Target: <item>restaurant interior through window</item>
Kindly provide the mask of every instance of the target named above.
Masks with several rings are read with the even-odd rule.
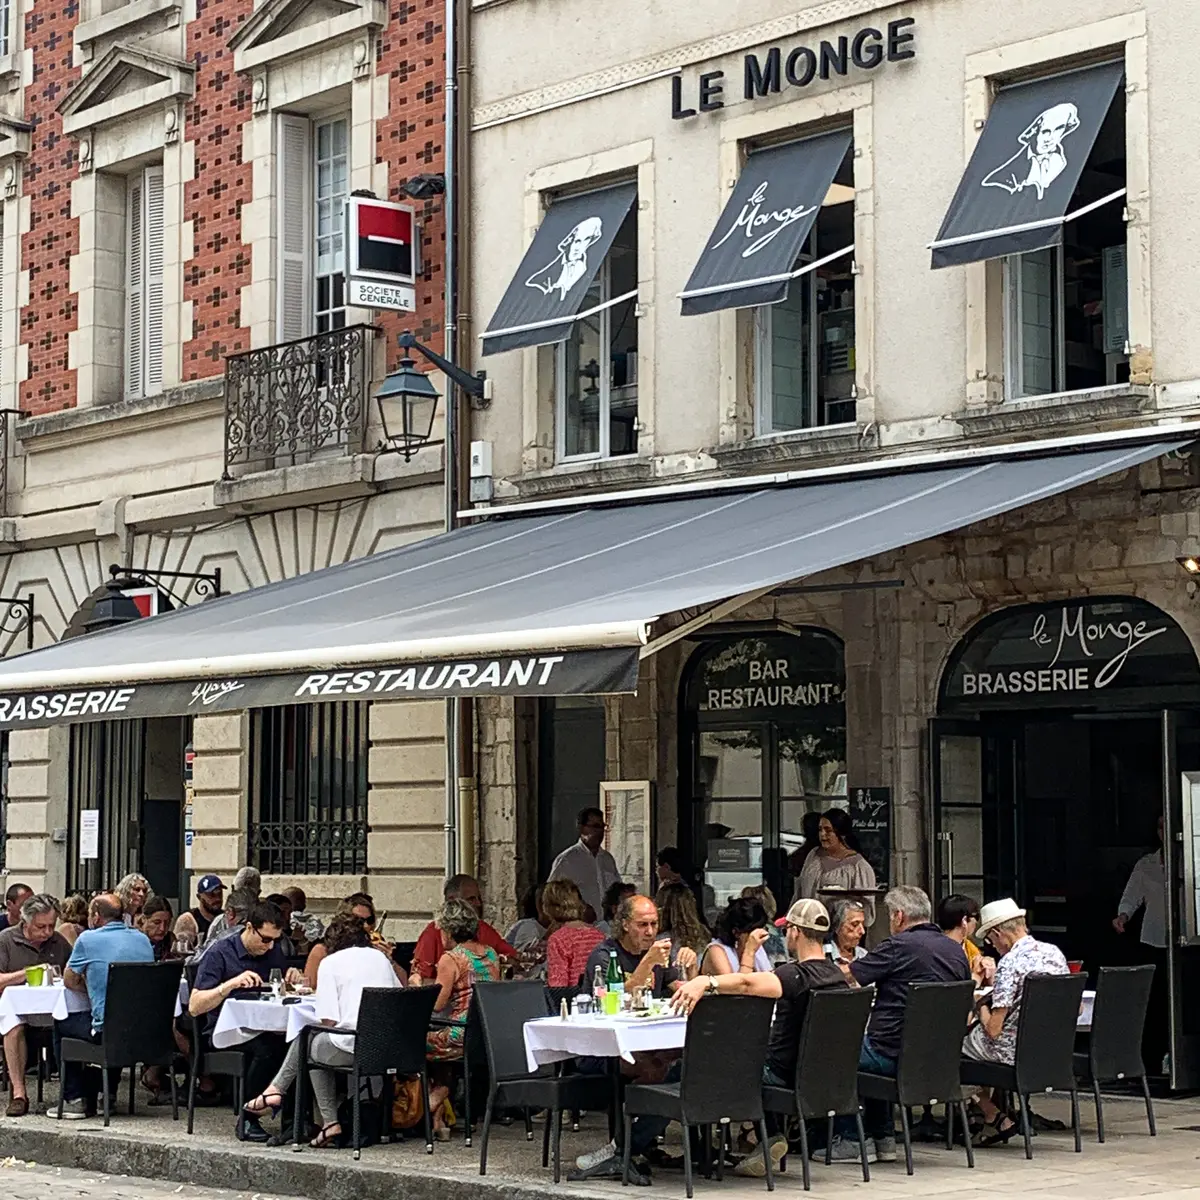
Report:
[[[704,643],[688,665],[682,693],[680,845],[690,845],[700,867],[704,913],[710,923],[730,898],[738,896],[744,887],[767,883],[782,907],[790,900],[795,880],[789,860],[804,842],[804,815],[834,807],[847,808],[845,670],[844,648],[838,636],[818,628],[801,627],[790,633],[747,633]]]

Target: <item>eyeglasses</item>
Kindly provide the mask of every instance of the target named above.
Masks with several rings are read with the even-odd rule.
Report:
[[[281,939],[277,936],[270,936],[266,935],[256,928],[254,931],[257,937],[266,944],[272,945]]]

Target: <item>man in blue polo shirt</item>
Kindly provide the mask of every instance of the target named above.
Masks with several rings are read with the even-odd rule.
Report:
[[[189,1011],[193,1017],[206,1016],[205,1038],[210,1039],[222,1006],[227,999],[262,987],[273,969],[285,970],[286,960],[281,945],[286,926],[281,910],[272,902],[259,902],[249,908],[243,930],[220,939],[208,946],[198,965],[195,984],[189,999]],[[250,1058],[246,1065],[246,1094],[258,1097],[274,1077],[286,1054],[286,1043],[281,1035],[263,1032],[238,1047]],[[235,1132],[241,1140],[266,1141],[268,1136],[257,1118],[268,1110],[260,1109],[240,1114]],[[302,973],[294,969],[287,971],[288,982],[298,981]],[[281,1105],[269,1106],[271,1112],[278,1112]]]
[[[61,1043],[64,1037],[100,1042],[104,1023],[109,966],[114,963],[150,963],[154,961],[153,947],[145,934],[124,924],[122,903],[114,893],[96,895],[89,907],[89,929],[79,934],[64,972],[65,986],[88,996],[92,1011],[72,1013],[54,1025],[54,1052],[61,1065]],[[69,1063],[61,1066],[64,1119],[80,1119],[95,1113],[101,1075],[98,1068]],[[116,1092],[121,1072],[110,1073],[110,1087]]]

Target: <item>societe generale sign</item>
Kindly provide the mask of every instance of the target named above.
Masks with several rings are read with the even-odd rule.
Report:
[[[356,306],[410,312],[415,310],[415,277],[419,256],[419,233],[412,206],[352,195],[346,205],[346,251],[348,303]]]

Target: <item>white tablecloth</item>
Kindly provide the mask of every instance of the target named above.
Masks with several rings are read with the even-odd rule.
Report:
[[[285,1035],[290,1041],[297,1036],[304,1025],[315,1023],[315,1006],[312,1001],[303,1001],[295,1005],[287,1005],[270,1000],[227,999],[222,1005],[212,1037],[214,1049],[227,1049],[250,1040],[262,1033],[274,1033]]]
[[[61,986],[47,986],[33,987],[26,984],[16,984],[6,987],[0,995],[0,1035],[6,1034],[29,1016],[47,1016],[57,1020],[65,1019],[69,1013],[90,1011],[90,1004],[86,995]]]
[[[682,1017],[657,1018],[615,1017],[583,1015],[569,1018],[551,1017],[528,1022],[523,1027],[528,1066],[531,1071],[542,1065],[579,1056],[620,1057],[632,1063],[634,1053],[657,1050],[680,1049],[684,1044],[687,1021]]]

